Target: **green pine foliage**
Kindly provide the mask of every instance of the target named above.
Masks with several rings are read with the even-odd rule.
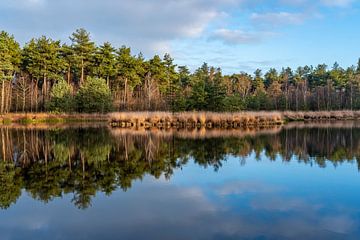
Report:
[[[111,92],[104,79],[91,77],[87,77],[86,81],[80,88],[75,98],[76,99],[77,109],[80,112],[85,112],[90,113],[99,112],[103,113],[108,112],[112,110],[112,103]]]
[[[0,115],[9,111],[9,103],[11,102],[11,98],[7,94],[5,90],[7,86],[11,86],[11,81],[14,79],[15,75],[18,70],[20,62],[20,49],[19,44],[15,41],[14,37],[3,31],[1,31],[0,34],[0,81],[1,87],[0,110]]]
[[[70,112],[74,111],[75,107],[75,104],[74,99],[72,95],[72,89],[70,85],[63,79],[60,79],[52,88],[50,95],[51,96],[51,100],[47,103],[46,108],[46,110],[53,112]]]

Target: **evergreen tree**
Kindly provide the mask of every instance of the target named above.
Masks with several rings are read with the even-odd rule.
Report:
[[[15,41],[14,37],[3,31],[1,31],[0,34],[0,75],[1,91],[0,114],[1,114],[9,110],[8,104],[10,100],[6,91],[6,85],[12,86],[9,84],[14,78],[19,66],[20,60],[20,49],[19,44]]]
[[[98,77],[106,79],[106,81],[109,87],[110,87],[110,79],[114,77],[116,74],[116,67],[115,50],[111,45],[109,42],[106,42],[97,49],[95,56],[94,65],[94,75],[98,76]]]
[[[77,110],[80,112],[102,112],[102,113],[111,111],[112,107],[112,103],[111,92],[104,79],[98,78],[87,77],[87,81],[81,86],[75,98],[76,98]]]
[[[264,93],[265,91],[264,79],[262,77],[262,71],[259,69],[257,69],[254,73],[253,87],[253,91],[255,94]]]
[[[222,82],[222,76],[220,68],[216,69],[212,67],[211,69],[210,67],[210,77],[206,79],[205,83],[206,99],[206,110],[213,111],[223,111],[224,109],[224,101],[226,94],[226,89]]]
[[[61,57],[61,50],[60,41],[55,41],[49,38],[43,37],[37,39],[33,39],[24,47],[22,63],[27,72],[34,78],[37,79],[37,84],[42,88],[43,104],[45,105],[48,98],[48,94],[51,86],[54,81],[61,79],[64,72],[64,67],[66,67]]]
[[[179,66],[178,69],[178,75],[177,82],[174,83],[172,87],[173,95],[173,102],[171,107],[172,111],[185,111],[187,108],[187,98],[190,94],[191,89],[190,84],[191,78],[189,69],[185,66]]]
[[[265,75],[265,87],[267,87],[267,88],[275,81],[279,81],[279,78],[277,70],[273,68],[271,68]]]
[[[203,110],[207,109],[207,102],[208,94],[206,91],[206,82],[208,82],[209,72],[209,68],[206,62],[201,67],[196,70],[191,79],[191,82],[192,90],[188,100],[188,105],[187,109],[190,110]]]
[[[74,68],[76,60],[75,54],[73,49],[72,47],[65,44],[63,44],[61,48],[61,52],[60,54],[62,61],[64,65],[64,69],[66,69],[66,80],[68,84],[71,84],[72,80],[72,74],[74,74]]]
[[[177,72],[176,71],[176,65],[172,62],[174,61],[169,54],[165,54],[163,60],[165,69],[165,75],[164,82],[159,84],[161,85],[160,86],[164,85],[168,85],[163,88],[165,88],[166,100],[171,109],[174,104],[175,90],[176,86],[179,85],[179,76]]]
[[[63,112],[69,112],[73,111],[74,107],[74,104],[73,97],[71,94],[72,90],[70,85],[63,79],[60,79],[52,88],[50,95],[51,99],[50,100],[47,104],[46,108],[48,111]]]
[[[129,97],[133,91],[136,86],[141,84],[141,75],[144,70],[143,69],[141,58],[137,58],[131,55],[131,49],[123,45],[116,53],[116,73],[120,80],[123,87],[124,92],[123,93],[122,104],[121,109],[125,109],[127,105]]]
[[[73,42],[71,46],[74,52],[74,59],[76,63],[76,67],[80,70],[80,84],[84,84],[85,75],[93,59],[95,51],[95,46],[94,42],[91,41],[90,34],[85,29],[81,28],[75,31],[69,39]]]

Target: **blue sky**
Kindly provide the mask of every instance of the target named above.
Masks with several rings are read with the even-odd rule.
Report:
[[[114,46],[119,47],[124,44],[132,47],[134,54],[140,51],[147,57],[157,54],[161,55],[168,51],[175,59],[178,65],[187,64],[192,70],[206,61],[211,65],[222,67],[225,73],[230,73],[243,71],[252,72],[257,68],[266,70],[272,67],[279,68],[288,66],[295,67],[299,65],[325,63],[331,66],[337,60],[343,67],[356,64],[359,54],[360,31],[358,27],[360,20],[360,2],[355,0],[211,0],[61,0],[0,0],[0,29],[11,32],[22,45],[33,37],[44,35],[67,42],[70,34],[77,28],[83,27],[90,31],[94,40],[99,44],[109,40]]]

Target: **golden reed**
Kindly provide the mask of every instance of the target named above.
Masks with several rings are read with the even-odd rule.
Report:
[[[114,127],[129,128],[143,128],[147,129],[154,128],[205,128],[209,129],[216,128],[228,129],[232,128],[255,127],[267,127],[271,126],[282,125],[287,122],[296,121],[312,122],[320,121],[343,120],[360,120],[360,111],[321,111],[313,112],[309,111],[305,112],[301,111],[296,112],[288,111],[283,112],[273,111],[260,111],[258,112],[238,112],[226,113],[204,112],[181,112],[177,113],[163,112],[120,112],[110,113],[109,116],[110,125]]]

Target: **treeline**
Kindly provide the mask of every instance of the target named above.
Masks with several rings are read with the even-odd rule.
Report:
[[[242,72],[231,75],[223,75],[221,69],[209,66],[205,63],[192,73],[186,66],[177,66],[169,54],[165,54],[162,58],[157,55],[150,59],[145,59],[141,54],[133,55],[129,47],[123,46],[117,49],[107,42],[99,46],[92,41],[88,32],[83,29],[78,29],[70,36],[70,45],[45,37],[31,39],[22,49],[13,36],[3,31],[0,34],[0,82],[1,86],[0,113],[15,112],[34,112],[43,111],[66,112],[142,111],[146,110],[181,111],[199,110],[214,111],[265,110],[323,110],[360,109],[360,60],[357,65],[344,69],[336,63],[330,68],[326,65],[297,67],[298,69],[284,68],[279,72],[274,68],[264,73],[259,69],[252,75]]]

